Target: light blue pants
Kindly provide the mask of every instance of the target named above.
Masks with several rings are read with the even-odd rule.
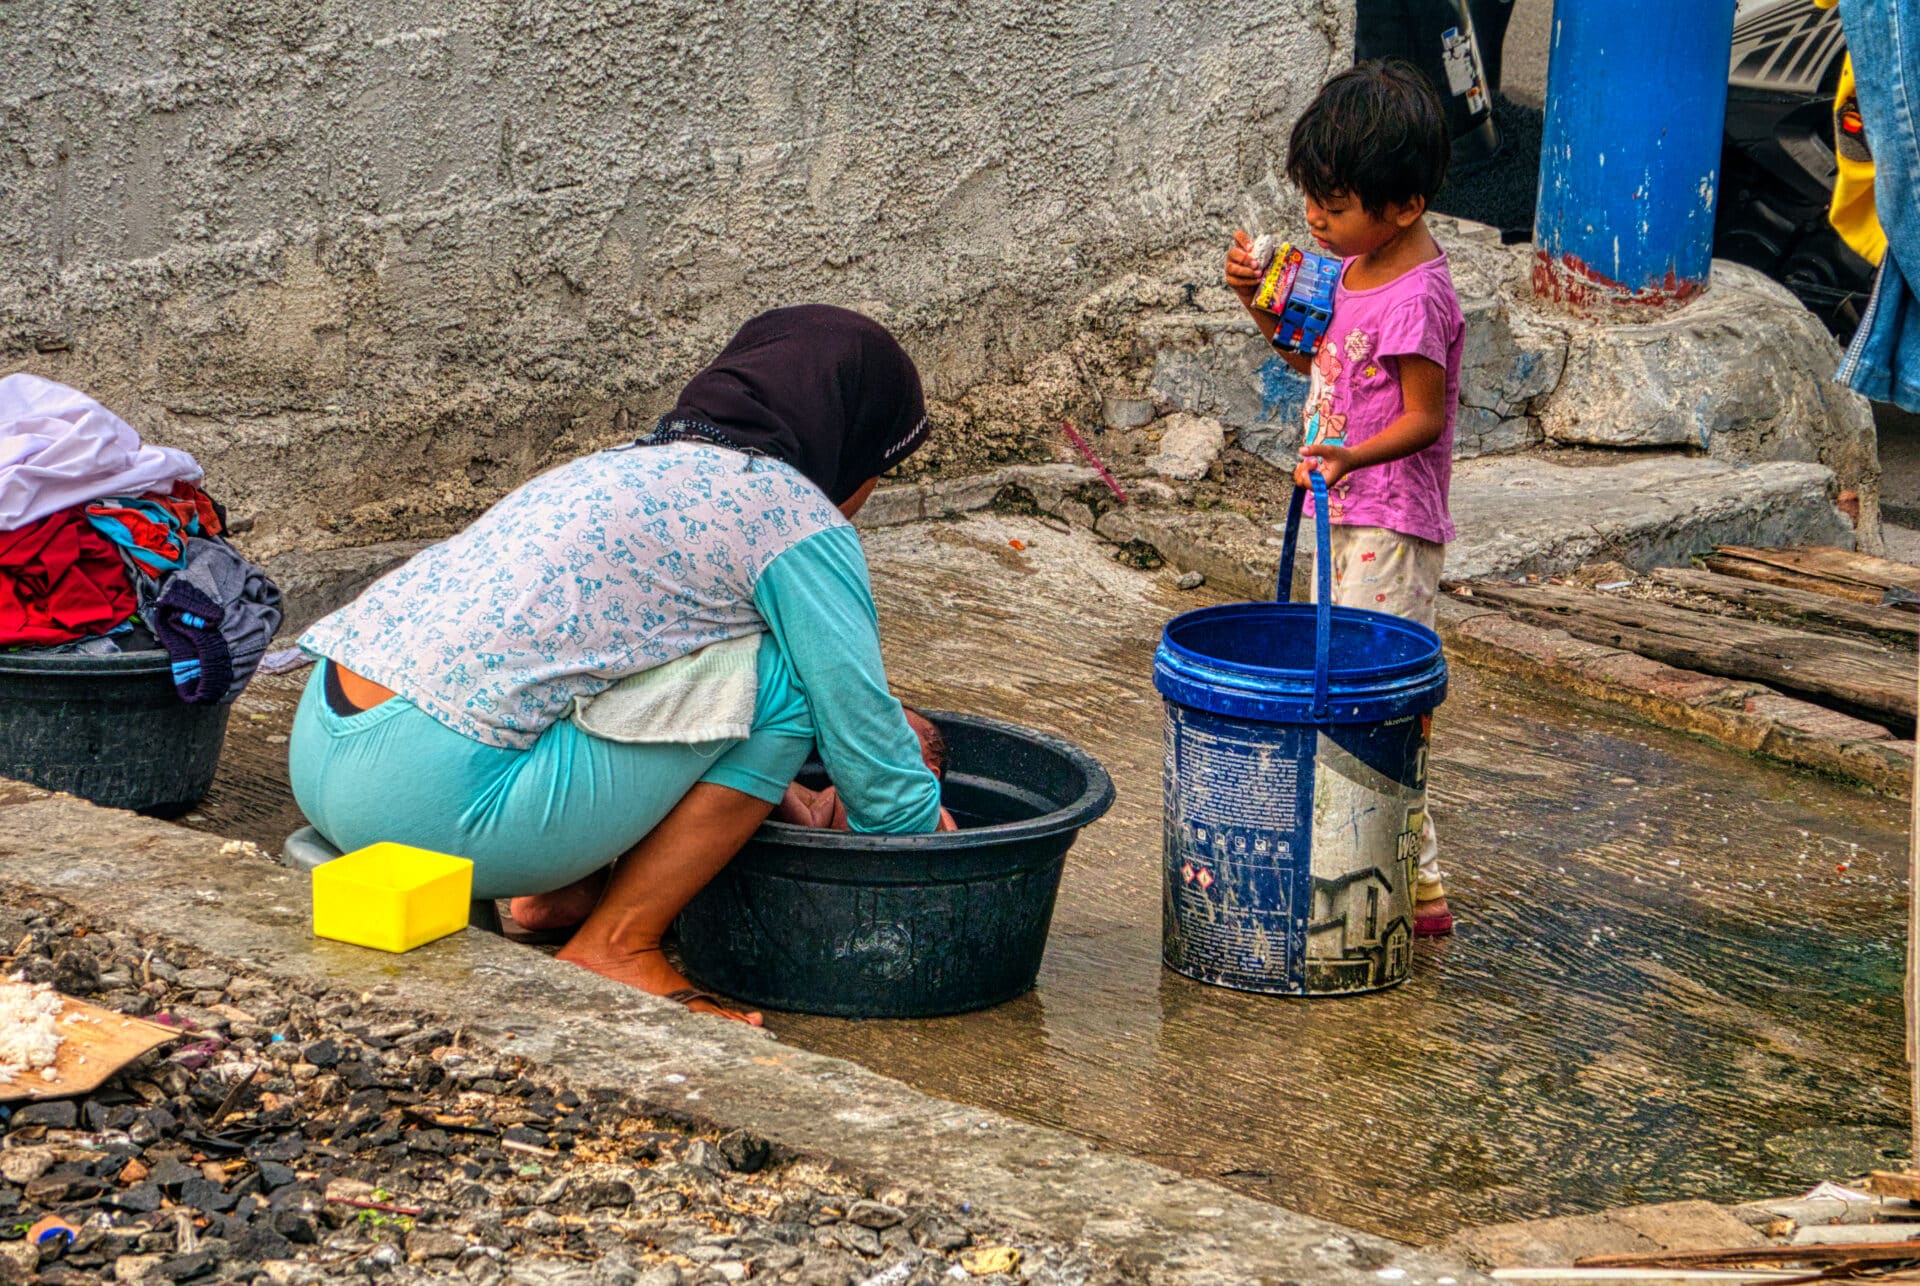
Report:
[[[714,783],[776,804],[812,750],[814,733],[810,712],[784,653],[767,633],[759,652],[759,695],[750,738],[688,745],[615,743],[590,736],[563,718],[526,751],[488,746],[453,731],[399,697],[351,717],[337,715],[324,698],[324,660],[315,667],[298,709],[288,750],[294,799],[313,826],[344,852],[382,841],[403,843],[473,860],[475,899],[520,896],[558,889],[606,865],[643,839],[697,782]]]

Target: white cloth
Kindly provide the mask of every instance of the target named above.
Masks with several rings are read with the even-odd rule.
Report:
[[[751,733],[757,704],[759,634],[715,643],[667,663],[628,677],[593,696],[576,696],[572,718],[577,727],[590,735],[615,742],[690,744],[726,740],[746,740]]]
[[[175,481],[198,481],[204,473],[191,455],[172,448],[144,445],[134,429],[95,400],[67,386],[32,375],[16,374],[0,379],[0,531],[14,530],[74,506],[110,496],[169,490]]]

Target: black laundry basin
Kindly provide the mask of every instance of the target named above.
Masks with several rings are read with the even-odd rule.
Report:
[[[745,1002],[774,1009],[848,1017],[929,1017],[990,1007],[1031,989],[1042,957],[1065,857],[1081,828],[1104,815],[1115,797],[1111,780],[1095,758],[1059,738],[1005,722],[964,714],[927,711],[948,739],[949,757],[943,798],[960,831],[916,836],[863,835],[769,822],[679,917],[680,952],[687,972],[705,987]]]
[[[175,692],[168,654],[155,650],[104,655],[0,653],[0,776],[83,797],[104,806],[137,810],[154,816],[173,817],[187,812],[203,798],[215,775],[231,708],[228,704],[188,705]]]

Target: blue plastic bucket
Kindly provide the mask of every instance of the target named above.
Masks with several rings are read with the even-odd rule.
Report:
[[[1385,613],[1331,606],[1331,554],[1324,482],[1315,474],[1318,603],[1239,603],[1191,611],[1168,622],[1155,658],[1155,684],[1165,701],[1163,960],[1170,969],[1210,984],[1272,994],[1327,995],[1377,990],[1405,981],[1410,969],[1414,879],[1426,802],[1426,771],[1431,713],[1446,697],[1447,671],[1438,635],[1421,625]],[[1288,597],[1305,492],[1296,489],[1288,519],[1276,599]]]

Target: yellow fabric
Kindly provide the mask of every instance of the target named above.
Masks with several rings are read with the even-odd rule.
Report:
[[[1850,148],[1841,131],[1841,122],[1847,113],[1858,114],[1853,68],[1849,54],[1843,65],[1835,100],[1837,174],[1830,209],[1830,222],[1848,246],[1872,264],[1878,265],[1886,253],[1887,241],[1875,210],[1874,165],[1870,155],[1857,143]],[[1823,7],[1830,7],[1834,0],[1815,0]]]

